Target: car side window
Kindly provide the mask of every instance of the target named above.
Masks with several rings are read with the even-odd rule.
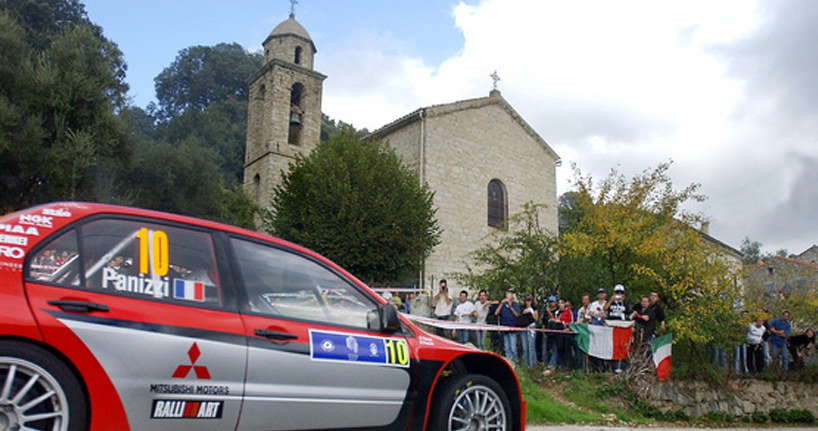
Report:
[[[87,288],[125,296],[195,305],[220,306],[222,301],[218,275],[211,235],[205,232],[147,222],[117,219],[99,219],[81,226],[82,259],[84,278]]]
[[[79,251],[76,231],[72,229],[56,238],[43,247],[30,259],[26,274],[29,280],[65,285],[79,285]]]
[[[232,243],[248,297],[247,307],[251,313],[263,314],[275,317],[308,320],[366,329],[368,321],[372,316],[377,304],[348,281],[312,259],[278,248],[249,241],[233,238]]]

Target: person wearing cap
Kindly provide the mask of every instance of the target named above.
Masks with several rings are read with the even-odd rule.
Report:
[[[614,294],[610,300],[605,304],[605,310],[607,313],[607,318],[611,320],[624,320],[628,319],[630,312],[629,308],[625,300],[625,289],[621,284],[617,284],[614,288]]]
[[[607,299],[607,294],[605,288],[599,288],[597,291],[597,300],[590,304],[588,309],[589,311],[591,324],[596,325],[603,325],[606,317],[605,305],[607,304],[606,297]]]

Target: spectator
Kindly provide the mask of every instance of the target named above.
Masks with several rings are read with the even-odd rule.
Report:
[[[506,291],[505,296],[494,313],[499,317],[499,322],[501,326],[515,326],[518,317],[520,313],[520,308],[518,303],[514,299],[512,292]],[[516,331],[504,331],[502,335],[502,340],[504,347],[506,358],[512,362],[516,360],[517,356],[517,336]]]
[[[656,326],[659,330],[664,331],[666,327],[665,324],[665,315],[662,307],[658,303],[659,299],[659,295],[657,291],[650,291],[650,306],[654,309],[654,313],[656,317]]]
[[[803,334],[797,335],[789,337],[787,341],[789,352],[791,353],[793,361],[793,369],[796,370],[803,368],[803,359],[804,353],[808,346],[814,342],[815,335],[813,330],[809,329]]]
[[[586,323],[590,322],[591,317],[589,308],[590,306],[590,296],[587,292],[581,295],[581,307],[577,311],[576,323]]]
[[[487,319],[492,303],[497,305],[497,301],[489,302],[487,292],[484,290],[480,290],[478,297],[478,301],[475,305],[476,311],[476,323],[478,324],[487,325]],[[485,348],[485,330],[476,330],[476,346],[483,351]]]
[[[535,367],[537,363],[536,342],[536,333],[535,329],[539,316],[538,311],[534,309],[534,304],[533,297],[529,295],[525,299],[523,309],[521,313],[521,318],[527,315],[525,322],[531,322],[526,325],[525,324],[526,330],[521,332],[522,349],[524,362],[530,367]]]
[[[788,357],[786,349],[788,337],[791,329],[791,325],[789,321],[790,317],[789,311],[784,311],[779,318],[773,319],[770,323],[769,333],[771,333],[770,340],[770,345],[771,365],[778,355],[781,355],[782,371],[788,371]]]
[[[764,342],[764,335],[766,332],[763,319],[757,318],[755,322],[751,322],[749,325],[746,339],[747,341],[748,368],[750,372],[755,373],[762,372],[764,368],[764,350],[762,346]]]
[[[404,312],[407,314],[411,314],[411,307],[415,297],[415,293],[411,292],[406,295],[406,298],[404,302]]]
[[[447,281],[444,279],[439,281],[439,289],[437,294],[433,298],[432,305],[434,308],[434,314],[436,319],[441,320],[450,320],[452,311],[452,300],[448,293],[447,286]],[[444,335],[444,330],[441,328],[436,328],[436,334],[442,336]]]
[[[607,319],[612,320],[625,320],[629,318],[630,314],[630,310],[625,301],[625,289],[621,284],[617,284],[614,288],[614,295],[607,303],[604,308],[607,313]]]
[[[657,323],[656,310],[652,305],[651,307],[650,298],[646,296],[641,298],[639,303],[635,305],[630,317],[636,321],[636,342],[648,342],[653,338],[656,324]]]
[[[590,320],[591,324],[596,325],[604,325],[604,320],[606,316],[605,306],[607,303],[606,299],[607,295],[605,288],[599,288],[597,291],[597,300],[589,305]]]
[[[557,362],[562,366],[569,369],[574,368],[577,361],[574,359],[577,357],[576,352],[579,350],[573,334],[566,333],[562,334],[557,334]],[[572,303],[568,300],[564,300],[562,311],[559,316],[559,320],[565,330],[568,330],[568,324],[574,323],[574,314],[572,308]]]
[[[556,366],[558,358],[557,333],[552,332],[556,330],[562,330],[563,326],[559,319],[560,310],[556,296],[551,295],[547,300],[543,315],[543,328],[547,330],[544,334],[542,348],[543,357],[542,359],[545,364],[552,367]]]
[[[747,347],[745,343],[741,343],[733,348],[734,370],[734,374],[748,373],[747,360]],[[748,314],[748,310],[743,310],[741,313],[741,321],[746,321],[746,317]]]
[[[462,323],[473,323],[475,316],[476,318],[477,312],[475,306],[468,298],[468,291],[462,290],[459,295],[459,303],[454,312],[457,322]],[[470,335],[471,331],[468,329],[458,329],[456,332],[458,337],[458,341],[462,344],[467,344],[470,340]]]

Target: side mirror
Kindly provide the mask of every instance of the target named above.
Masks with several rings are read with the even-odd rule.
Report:
[[[371,311],[368,317],[368,326],[370,330],[385,333],[393,333],[401,331],[402,328],[398,313],[394,306],[390,304],[378,305],[377,309]]]

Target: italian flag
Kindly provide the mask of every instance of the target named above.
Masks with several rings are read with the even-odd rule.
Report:
[[[650,341],[654,364],[655,364],[657,375],[660,381],[664,381],[669,375],[671,368],[671,358],[672,338],[670,333],[663,336],[655,338]]]
[[[616,360],[627,359],[631,343],[632,335],[632,327],[613,327],[584,324],[569,324],[570,329],[577,333],[576,340],[579,348],[590,356],[603,359]]]

